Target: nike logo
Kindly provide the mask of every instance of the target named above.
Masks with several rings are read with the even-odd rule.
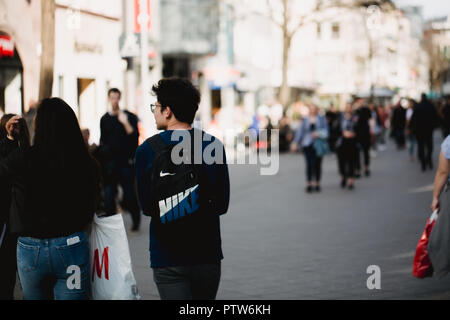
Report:
[[[198,184],[193,187],[169,197],[160,201],[159,200],[160,218],[162,223],[171,222],[187,215],[192,214],[199,209],[199,197],[198,190],[199,186]]]
[[[160,177],[171,176],[175,175],[175,173],[163,173],[163,171],[160,172]]]

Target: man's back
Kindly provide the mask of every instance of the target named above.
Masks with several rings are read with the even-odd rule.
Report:
[[[223,257],[221,246],[220,228],[219,215],[224,214],[228,208],[230,187],[229,182],[228,170],[223,146],[221,142],[212,136],[206,135],[207,138],[202,141],[203,163],[207,154],[208,146],[216,142],[215,149],[221,151],[223,155],[222,160],[219,153],[217,163],[209,164],[203,164],[207,176],[209,180],[209,185],[211,196],[214,200],[214,212],[209,213],[214,216],[210,221],[206,231],[213,231],[208,233],[209,237],[205,244],[212,248],[204,255],[199,257],[198,253],[203,248],[188,248],[187,251],[191,251],[191,257],[187,257],[184,253],[181,257],[177,251],[165,246],[163,239],[156,234],[158,224],[152,219],[150,226],[150,252],[151,266],[154,268],[207,263],[218,263]],[[151,197],[152,181],[150,181],[150,174],[153,168],[153,162],[155,159],[155,153],[148,142],[144,142],[138,149],[136,153],[136,172],[138,191],[138,196],[143,212],[148,215],[154,214],[151,211],[151,205],[148,201]],[[163,142],[167,145],[176,145],[182,141],[182,134],[187,132],[187,130],[166,130],[159,134]],[[178,239],[181,243],[190,239]]]
[[[414,131],[417,135],[427,135],[432,133],[436,126],[438,118],[437,113],[432,103],[427,100],[422,100],[417,106],[414,110],[414,112],[411,120]]]

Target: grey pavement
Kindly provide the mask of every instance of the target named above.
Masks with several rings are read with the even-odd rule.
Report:
[[[273,176],[261,176],[257,165],[230,165],[231,197],[229,212],[221,218],[224,259],[222,265],[222,278],[217,298],[242,300],[279,299],[287,300],[298,299],[450,299],[450,277],[442,279],[417,279],[412,276],[412,262],[416,245],[430,214],[431,190],[435,171],[421,172],[418,162],[409,162],[407,151],[397,151],[393,144],[389,142],[387,150],[372,158],[372,177],[357,179],[354,191],[341,189],[335,156],[329,156],[324,159],[323,169],[322,193],[305,194],[305,169],[303,156],[299,154],[285,154],[280,156],[280,169],[278,174]],[[135,275],[142,299],[160,299],[149,266],[149,241],[148,230],[149,218],[143,217],[141,233],[128,236]],[[381,289],[368,290],[366,283],[368,278],[367,268],[372,265],[380,266],[381,273]],[[434,158],[436,166],[441,138],[436,131]],[[130,216],[126,214],[125,222],[129,229],[131,223]]]
[[[304,160],[301,154],[286,154],[280,156],[280,169],[278,174],[273,176],[261,176],[257,165],[230,165],[231,197],[229,212],[221,218],[224,257],[218,299],[243,299],[247,300],[274,299],[450,299],[450,277],[439,279],[432,278],[420,279],[412,277],[412,262],[416,245],[430,214],[431,191],[435,170],[422,173],[418,162],[409,162],[407,151],[397,151],[390,142],[386,151],[378,153],[372,160],[372,175],[368,178],[364,177],[356,181],[356,187],[353,191],[341,189],[335,156],[328,156],[324,161],[322,192],[318,194],[308,194],[304,192],[305,183]],[[159,299],[148,264],[148,218],[144,218],[142,233],[129,239],[137,281],[143,299]],[[380,266],[381,273],[381,289],[368,290],[366,282],[369,276],[366,269],[372,265]],[[437,131],[434,157],[436,165],[441,140]]]

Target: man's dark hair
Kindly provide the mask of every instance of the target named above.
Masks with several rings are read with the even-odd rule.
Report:
[[[121,91],[119,89],[115,88],[112,88],[108,90],[108,98],[112,92],[120,94],[119,95],[120,98],[121,96]]]
[[[421,101],[424,102],[428,102],[428,99],[426,94],[424,93],[422,93],[421,96]]]
[[[161,110],[164,110],[168,105],[178,121],[190,124],[192,124],[200,102],[200,93],[198,89],[194,87],[189,80],[178,78],[169,78],[165,79],[161,79],[157,84],[152,86],[152,91],[161,105]]]

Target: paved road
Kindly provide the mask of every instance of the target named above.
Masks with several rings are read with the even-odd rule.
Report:
[[[246,165],[230,165],[232,192],[229,213],[222,217],[222,232],[224,257],[221,283],[217,299],[450,299],[450,277],[442,279],[415,279],[411,273],[415,247],[428,217],[434,171],[421,172],[417,162],[409,163],[407,151],[397,151],[391,143],[387,150],[372,158],[372,177],[358,180],[354,191],[341,190],[335,157],[329,156],[324,162],[323,191],[319,194],[305,194],[304,189],[304,163],[301,155],[281,155],[279,173],[274,176],[260,176],[258,166]],[[157,291],[152,279],[152,273],[148,266],[148,236],[146,227],[139,236],[130,236],[130,243],[136,276],[142,297],[146,299],[158,299]],[[366,283],[368,278],[367,269],[369,265],[378,265],[381,271],[381,290],[368,290]],[[434,157],[437,164],[438,151],[436,146]],[[442,140],[436,136],[437,144]],[[145,217],[144,226],[149,221]]]
[[[222,217],[222,233],[224,257],[222,268],[222,279],[218,294],[218,299],[395,299],[450,299],[450,277],[441,280],[432,278],[419,280],[413,277],[411,273],[415,247],[428,217],[434,171],[422,173],[417,162],[409,163],[407,151],[396,151],[391,143],[386,150],[373,159],[372,176],[358,180],[354,191],[340,189],[335,158],[330,156],[324,160],[323,191],[319,194],[305,194],[304,189],[304,162],[301,155],[281,155],[279,174],[272,176],[260,176],[258,166],[246,165],[231,165],[230,170],[232,190],[229,213]],[[142,230],[140,234],[129,237],[130,246],[136,279],[143,299],[159,299],[149,266],[148,239],[148,218],[144,217]],[[365,284],[369,276],[366,272],[369,265],[378,265],[381,271],[381,290],[369,290]],[[434,157],[437,164],[438,151],[436,146]],[[130,226],[130,218],[126,216],[126,225]],[[437,144],[442,140],[436,136]]]

